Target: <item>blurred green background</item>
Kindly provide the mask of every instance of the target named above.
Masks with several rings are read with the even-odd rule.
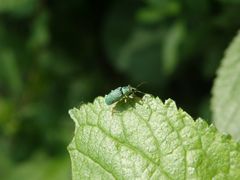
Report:
[[[129,84],[136,86],[143,81],[148,82],[139,89],[164,99],[171,98],[181,107],[195,118],[200,116],[211,121],[211,114],[209,108],[210,93],[215,74],[225,49],[240,27],[239,15],[240,9],[240,0],[128,0],[91,1],[87,0],[0,0],[0,175],[1,179],[71,179],[70,159],[66,148],[74,134],[74,125],[68,114],[68,109],[78,105],[83,102],[93,101],[96,96],[104,95],[116,87]]]

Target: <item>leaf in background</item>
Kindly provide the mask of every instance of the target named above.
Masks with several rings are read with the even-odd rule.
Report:
[[[104,98],[100,97],[95,100],[93,104],[88,104],[82,105],[79,109],[75,108],[70,110],[70,114],[76,125],[74,138],[68,148],[72,162],[72,171],[74,180],[81,179],[182,179],[240,179],[240,146],[228,137],[217,132],[216,128],[209,126],[201,118],[195,122],[187,113],[180,109],[178,110],[173,100],[168,100],[163,104],[160,99],[145,95],[142,100],[133,99],[128,101],[127,103],[121,102],[111,106],[105,105]]]
[[[40,152],[36,153],[34,157],[27,162],[20,164],[14,168],[11,173],[8,174],[8,180],[14,180],[19,179],[30,180],[34,179],[35,180],[65,180],[69,179],[70,180],[70,171],[69,164],[66,158],[51,158]]]
[[[7,179],[7,178],[11,172],[13,165],[13,164],[10,159],[8,155],[9,150],[8,150],[7,146],[8,148],[8,141],[7,143],[3,137],[2,135],[0,138],[0,147],[1,151],[0,156],[0,175],[1,179]]]
[[[226,52],[221,65],[218,71],[216,80],[215,81],[212,92],[213,92],[212,105],[211,103],[213,114],[213,120],[218,129],[223,132],[230,133],[235,139],[240,139],[240,34],[239,32],[229,47]]]
[[[168,32],[167,37],[166,35],[165,41],[163,47],[162,53],[163,69],[166,73],[167,75],[171,75],[173,73],[179,62],[180,58],[179,53],[180,55],[180,46],[183,41],[185,31],[184,26],[182,22],[176,22]]]
[[[142,22],[147,23],[157,23],[160,21],[165,19],[166,18],[173,17],[179,14],[181,9],[180,4],[178,1],[172,0],[148,0],[144,2],[148,5],[147,6],[140,9],[137,14],[137,19]]]
[[[164,77],[165,73],[162,68],[161,55],[162,41],[161,41],[164,37],[165,33],[165,29],[156,29],[158,30],[151,31],[140,29],[136,31],[128,41],[122,48],[116,61],[116,65],[118,69],[126,74],[133,80],[137,82],[145,81],[151,84],[162,84],[165,79]]]
[[[127,1],[121,0],[123,1],[118,1],[114,2],[107,15],[105,19],[103,31],[103,41],[105,49],[106,52],[110,59],[110,61],[114,61],[112,63],[114,66],[115,60],[118,56],[121,48],[127,40],[128,39],[136,24],[135,21],[135,13],[139,5],[140,4],[136,1],[131,1],[125,0]]]
[[[219,2],[229,4],[239,4],[240,2],[240,0],[218,0]]]
[[[47,46],[49,44],[50,38],[50,34],[48,28],[48,24],[49,16],[47,12],[45,11],[43,12],[41,12],[34,20],[32,27],[32,33],[28,43],[29,43],[29,47],[37,50]]]
[[[28,14],[32,12],[36,6],[38,2],[37,0],[0,0],[0,12],[3,13],[12,13],[18,15],[23,15]]]
[[[0,58],[1,62],[0,69],[0,81],[2,78],[5,85],[5,86],[2,84],[0,84],[0,88],[2,85],[2,88],[9,88],[7,89],[14,97],[17,96],[18,96],[22,89],[22,85],[23,83],[20,74],[16,56],[15,52],[11,49],[4,48],[6,49],[0,49]]]

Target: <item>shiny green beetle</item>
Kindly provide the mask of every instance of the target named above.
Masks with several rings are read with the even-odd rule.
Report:
[[[128,86],[120,87],[117,88],[111,91],[109,94],[105,95],[105,101],[107,105],[110,105],[124,98],[130,97],[129,96],[134,94],[136,92],[140,92],[135,88],[134,88],[129,85]]]

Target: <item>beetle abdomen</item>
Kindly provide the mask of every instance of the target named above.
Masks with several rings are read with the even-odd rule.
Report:
[[[121,87],[120,87],[116,88],[117,89],[111,91],[108,95],[105,95],[105,101],[107,105],[110,105],[120,100],[123,96],[121,89]]]

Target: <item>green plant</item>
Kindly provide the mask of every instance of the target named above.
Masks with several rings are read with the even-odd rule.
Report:
[[[228,132],[236,139],[240,139],[240,81],[240,32],[233,41],[229,49],[226,51],[225,56],[219,69],[218,73],[213,89],[212,107],[213,113],[213,119],[218,129],[224,132]]]
[[[79,179],[205,179],[240,179],[240,144],[234,141],[230,135],[225,135],[221,133],[212,125],[208,125],[201,117],[194,122],[193,118],[181,109],[177,109],[174,101],[169,99],[164,103],[158,98],[147,94],[142,98],[129,99],[128,102],[119,102],[110,106],[106,105],[103,97],[97,97],[93,103],[80,105],[82,107],[71,109],[69,112],[75,123],[75,135],[72,141],[68,147],[70,153],[72,164],[72,175],[74,180]],[[223,121],[228,122],[230,127],[240,127],[240,113],[239,109],[240,99],[239,79],[240,69],[240,32],[227,51],[213,90],[213,101],[212,105],[214,121],[221,130],[230,134],[236,138],[240,137],[240,131],[235,128],[222,128],[226,127]]]
[[[123,85],[127,82],[134,86],[143,81],[147,81],[148,85],[140,87],[142,91],[149,92],[163,99],[171,97],[194,118],[198,116],[210,121],[211,114],[209,106],[211,84],[223,52],[227,44],[240,26],[239,16],[240,0],[217,0],[213,1],[203,0],[188,1],[174,0],[151,0],[141,1],[117,0],[107,1],[71,0],[67,1],[63,0],[0,0],[0,153],[0,179],[48,179],[70,178],[70,162],[65,148],[71,139],[74,126],[66,113],[68,109],[83,101],[88,102],[98,95],[106,93],[110,90]],[[219,130],[224,131],[225,122],[236,121],[238,116],[230,117],[231,113],[226,113],[229,117],[221,118],[223,122],[213,117]],[[222,108],[230,111],[237,99],[235,95],[234,98],[229,99]],[[237,138],[237,134],[232,134],[230,127],[229,132]],[[232,123],[231,128],[239,126]]]

